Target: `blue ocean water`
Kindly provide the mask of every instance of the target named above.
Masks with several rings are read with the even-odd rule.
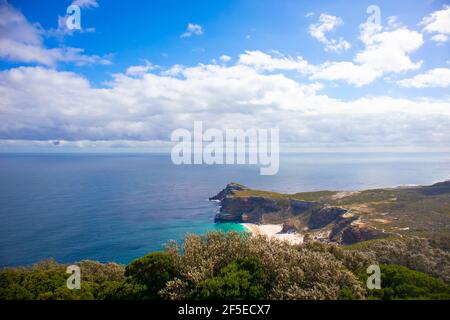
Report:
[[[174,166],[168,155],[130,154],[0,154],[0,266],[29,265],[39,260],[52,257],[61,262],[71,262],[88,259],[126,263],[148,252],[162,249],[162,244],[171,239],[180,241],[186,233],[204,233],[208,230],[226,229],[243,230],[240,224],[215,225],[212,221],[219,205],[208,201],[208,197],[217,194],[229,181],[237,182],[256,188],[285,192],[324,190],[351,190],[412,184],[429,184],[450,178],[450,153],[399,153],[335,154],[318,153],[281,155],[279,174],[272,176],[260,176],[258,166],[228,165],[196,165]]]

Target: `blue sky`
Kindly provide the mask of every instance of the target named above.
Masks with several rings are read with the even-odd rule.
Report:
[[[225,127],[233,124],[280,127],[282,140],[301,148],[391,148],[444,150],[450,143],[450,75],[448,1],[230,1],[102,1],[86,0],[64,1],[0,1],[4,19],[0,31],[0,89],[6,98],[1,102],[0,150],[55,147],[50,141],[63,141],[57,146],[88,149],[121,147],[142,148],[165,145],[172,130],[181,126],[192,127],[192,120],[203,120],[212,127]],[[72,32],[65,27],[66,8],[73,3],[81,6],[81,31]],[[365,25],[369,15],[365,11],[373,3],[380,8],[381,26]]]

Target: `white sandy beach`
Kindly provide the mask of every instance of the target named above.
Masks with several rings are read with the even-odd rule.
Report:
[[[261,225],[250,223],[241,223],[247,229],[254,235],[265,235],[269,238],[274,238],[279,240],[283,240],[287,241],[292,244],[298,244],[303,242],[303,235],[296,233],[280,233],[282,229],[282,224],[265,224]]]

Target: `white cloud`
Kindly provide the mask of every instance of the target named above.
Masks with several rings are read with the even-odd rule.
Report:
[[[77,5],[81,8],[95,8],[100,6],[96,0],[76,0],[72,2],[73,5]]]
[[[415,51],[423,45],[423,38],[421,34],[403,27],[390,31],[379,32],[372,26],[366,24],[362,26],[362,33],[361,38],[366,46],[365,49],[357,54],[355,61],[363,65],[367,65],[374,69],[383,73],[388,72],[398,72],[417,69],[421,67],[422,62],[412,62],[408,54]]]
[[[220,128],[279,127],[282,143],[294,143],[304,146],[372,147],[377,146],[426,146],[431,147],[448,146],[450,142],[450,103],[449,98],[433,99],[396,99],[388,97],[367,97],[346,101],[319,94],[320,85],[295,81],[280,73],[237,62],[230,66],[209,64],[190,67],[171,67],[177,70],[176,74],[162,73],[155,69],[136,77],[117,73],[106,88],[96,88],[82,76],[71,72],[60,72],[42,67],[20,67],[0,72],[0,140],[65,141],[84,141],[83,145],[95,145],[96,141],[107,141],[113,145],[120,141],[168,141],[171,131],[177,128],[190,128],[194,120],[202,120],[207,127]]]
[[[402,24],[399,21],[397,16],[389,16],[387,19],[388,26],[392,28],[397,28],[401,27]]]
[[[247,51],[239,56],[239,64],[250,66],[258,70],[264,71],[285,70],[292,70],[296,71],[300,73],[305,73],[310,72],[311,67],[306,60],[299,56],[298,58],[287,57],[277,52],[278,57],[274,57],[266,53],[259,51]]]
[[[423,18],[419,25],[423,26],[423,31],[429,33],[434,34],[431,39],[437,42],[445,42],[449,40],[450,32],[450,5],[444,5],[442,9],[434,12],[427,16]]]
[[[0,1],[0,59],[3,59],[16,62],[37,63],[49,66],[53,66],[58,62],[72,62],[78,65],[93,64],[111,64],[110,60],[106,57],[102,57],[94,55],[85,55],[83,49],[67,47],[50,48],[46,48],[42,39],[42,35],[44,32],[39,25],[34,25],[27,21],[23,14],[10,5],[5,1]]]
[[[359,87],[373,82],[376,78],[380,76],[380,73],[374,69],[366,66],[362,66],[351,62],[344,61],[342,62],[331,62],[325,63],[318,67],[315,72],[311,75],[311,79],[316,80],[320,80],[333,81],[340,80],[348,82],[348,83]]]
[[[157,67],[152,64],[149,61],[145,60],[143,65],[137,65],[131,66],[126,69],[126,75],[133,76],[139,76],[144,74],[151,70],[155,69]]]
[[[337,39],[328,39],[326,35],[329,32],[342,25],[344,21],[340,18],[332,15],[325,14],[321,14],[319,18],[319,22],[315,24],[311,24],[309,27],[309,32],[311,36],[319,41],[325,45],[325,50],[328,51],[341,52],[346,50],[350,48],[350,44],[342,38]]]
[[[449,36],[444,34],[436,34],[431,37],[431,41],[432,40],[439,43],[443,43],[448,41],[449,40]]]
[[[219,58],[221,61],[226,63],[227,62],[231,61],[232,58],[230,56],[226,55],[221,55]]]
[[[353,61],[327,62],[315,67],[311,79],[332,81],[339,80],[344,81],[352,85],[361,86],[371,83],[380,77],[388,73],[398,73],[406,71],[419,69],[422,65],[422,61],[413,62],[409,55],[423,45],[423,38],[421,34],[415,31],[410,30],[404,27],[384,29],[378,25],[370,23],[365,23],[360,26],[360,38],[365,47],[357,53]]]
[[[204,31],[201,25],[197,24],[189,23],[187,27],[187,29],[185,33],[181,34],[180,38],[189,37],[190,37],[194,35],[201,35],[205,32]]]
[[[450,87],[450,68],[436,68],[427,71],[427,72],[417,75],[411,78],[404,79],[399,81],[398,84],[404,87],[422,88],[433,87],[438,87],[445,88]]]

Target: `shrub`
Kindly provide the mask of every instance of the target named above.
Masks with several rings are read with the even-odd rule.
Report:
[[[247,257],[249,258],[239,259],[229,264],[220,271],[218,276],[207,279],[199,283],[190,295],[190,298],[202,300],[209,299],[262,299],[267,298],[268,280],[260,260],[254,257]]]
[[[131,282],[140,285],[145,286],[146,290],[146,298],[153,299],[159,298],[158,292],[165,287],[166,283],[174,278],[176,274],[176,270],[172,256],[166,253],[160,252],[154,252],[137,259],[132,262],[126,267],[125,276],[128,277]]]

